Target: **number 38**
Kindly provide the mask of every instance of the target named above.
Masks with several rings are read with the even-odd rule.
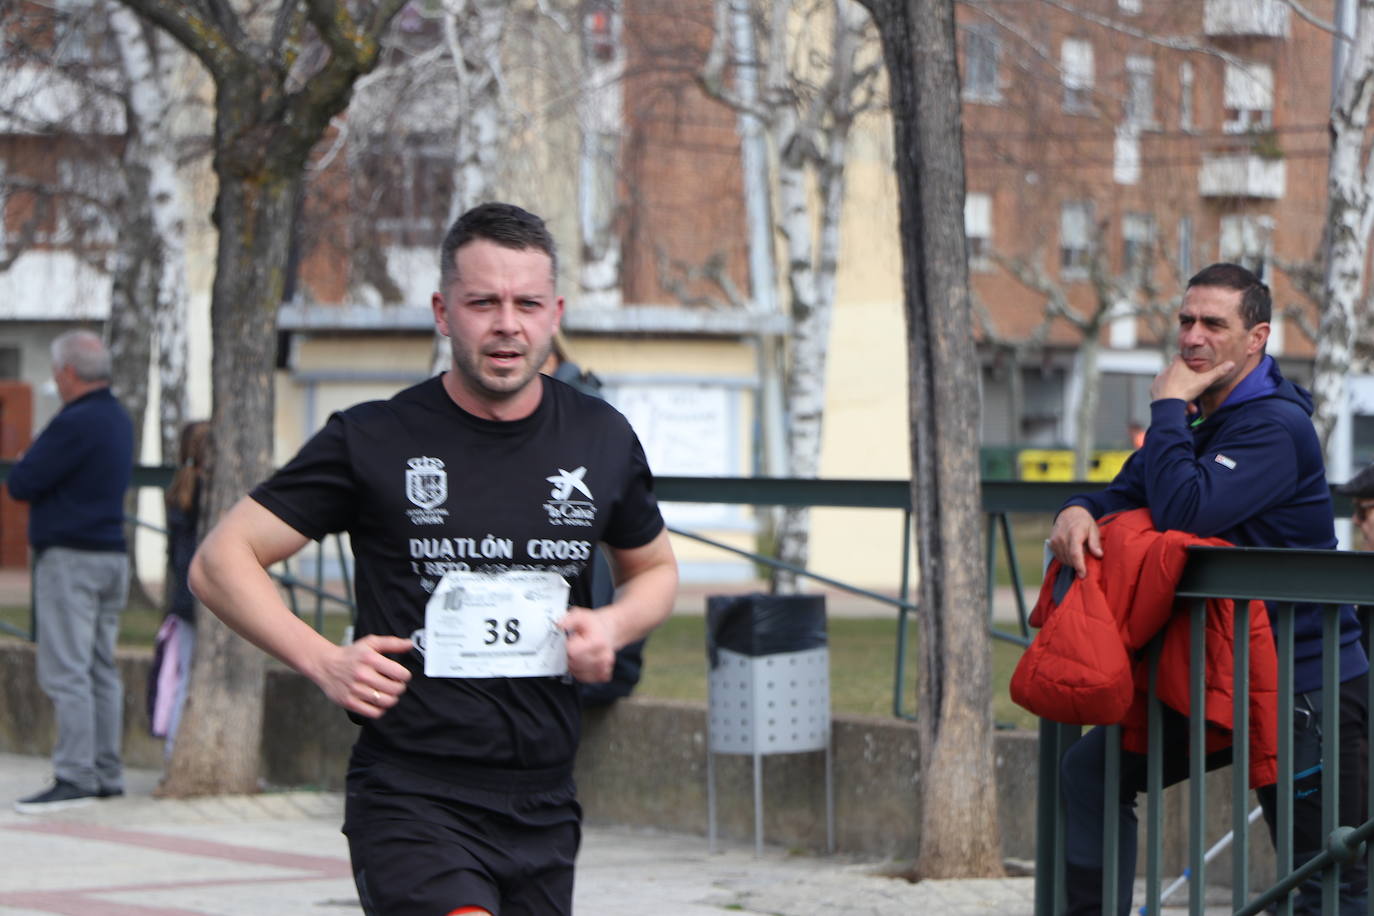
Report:
[[[509,645],[517,643],[520,639],[519,618],[508,619],[503,622],[493,618],[484,619],[486,630],[484,645],[493,645],[499,641]]]

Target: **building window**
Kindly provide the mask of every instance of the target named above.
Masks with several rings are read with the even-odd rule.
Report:
[[[1124,120],[1129,124],[1144,128],[1154,125],[1154,62],[1152,58],[1141,56],[1131,56],[1126,59],[1126,89],[1124,103]]]
[[[1066,201],[1061,206],[1060,245],[1060,274],[1062,279],[1082,279],[1088,275],[1093,227],[1093,204],[1089,201]]]
[[[1000,46],[996,38],[987,31],[979,28],[970,28],[964,31],[964,54],[963,95],[966,100],[988,103],[1001,101],[1000,88],[998,83]]]
[[[1113,180],[1119,185],[1135,185],[1140,181],[1141,165],[1139,128],[1131,124],[1121,124],[1116,127],[1113,152]]]
[[[358,198],[371,208],[367,214],[372,226],[381,236],[380,244],[420,247],[440,244],[445,230],[445,209],[453,191],[453,152],[451,146],[431,137],[411,135],[395,146],[382,146],[363,152],[354,174]]]
[[[983,193],[968,193],[965,198],[964,217],[970,269],[977,270],[988,270],[991,266],[989,255],[991,250],[992,218],[992,201],[990,195]]]
[[[1122,271],[1132,279],[1143,283],[1149,281],[1151,264],[1154,256],[1155,224],[1152,215],[1141,213],[1125,213],[1122,219]]]
[[[111,179],[93,160],[65,159],[58,162],[58,178],[62,199],[59,205],[55,241],[58,245],[79,250],[89,250],[113,246],[117,238],[107,207]]]
[[[1093,47],[1089,42],[1077,39],[1065,39],[1061,47],[1061,66],[1064,89],[1063,108],[1068,113],[1088,113],[1092,111],[1091,95],[1094,84],[1094,64]]]
[[[1239,264],[1250,270],[1261,280],[1266,279],[1266,270],[1271,251],[1274,222],[1273,217],[1244,214],[1228,214],[1221,217],[1219,240],[1219,257],[1221,261]]]
[[[1184,61],[1179,67],[1179,129],[1186,132],[1194,130],[1194,73],[1192,63]]]
[[[1227,63],[1224,77],[1224,97],[1225,117],[1223,128],[1226,133],[1245,133],[1270,129],[1272,123],[1273,93],[1273,69],[1267,65],[1256,63],[1239,64]]]

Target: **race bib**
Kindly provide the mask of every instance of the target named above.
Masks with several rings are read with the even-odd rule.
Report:
[[[555,676],[567,674],[566,635],[555,623],[567,612],[569,589],[567,582],[555,572],[515,570],[492,574],[452,569],[439,581],[426,607],[425,629],[413,635],[413,640],[423,655],[425,676],[466,678]]]

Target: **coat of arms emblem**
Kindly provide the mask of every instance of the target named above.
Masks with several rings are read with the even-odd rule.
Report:
[[[422,509],[432,509],[443,503],[447,497],[447,477],[442,460],[430,457],[417,457],[408,460],[409,469],[405,472],[407,497],[416,506]]]

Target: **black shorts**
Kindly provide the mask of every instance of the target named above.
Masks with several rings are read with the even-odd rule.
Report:
[[[533,785],[515,790],[440,780],[379,761],[352,768],[348,774],[344,830],[348,838],[355,881],[364,912],[370,916],[445,916],[457,908],[476,906],[502,916],[552,916],[571,914],[575,858],[581,841],[580,813],[571,776],[561,775],[552,786],[545,778],[532,780]]]

